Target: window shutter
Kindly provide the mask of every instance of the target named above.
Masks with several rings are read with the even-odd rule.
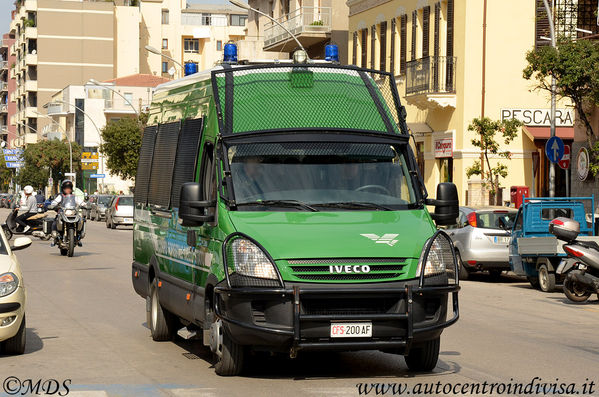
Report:
[[[550,45],[550,41],[541,39],[541,37],[550,37],[550,26],[545,6],[543,0],[536,0],[535,27],[535,48]]]
[[[407,15],[405,14],[401,16],[400,25],[400,75],[404,75],[406,71],[407,49]]]
[[[366,29],[362,29],[361,34],[361,63],[360,67],[366,68],[367,66],[367,46],[368,40],[367,42],[368,34],[368,30]]]
[[[423,37],[422,46],[423,44],[422,53],[422,57],[425,58],[429,56],[430,40],[430,6],[426,6],[423,10]]]
[[[376,25],[372,25],[371,28],[371,63],[370,65],[371,69],[376,69],[375,57],[376,55],[376,50],[375,46],[376,42]]]
[[[388,22],[384,21],[380,23],[380,47],[379,51],[380,57],[380,70],[385,71],[387,70],[386,65],[386,57],[387,59],[386,51],[387,23]]]
[[[356,31],[357,32],[353,32],[353,39],[352,48],[353,48],[352,55],[352,63],[353,65],[357,65],[357,60],[358,40],[357,35],[358,37],[358,32]]]
[[[391,19],[390,43],[390,71],[392,75],[395,75],[395,52],[396,30],[396,18]]]
[[[440,56],[440,21],[441,7],[441,3],[437,2],[435,5],[434,24],[435,22],[434,29],[434,56],[436,57]]]
[[[453,57],[454,37],[454,0],[447,0],[447,39],[446,43],[447,53],[447,57]]]
[[[411,48],[411,60],[415,60],[416,58],[416,45],[417,25],[417,11],[413,11],[412,16],[412,27]]]

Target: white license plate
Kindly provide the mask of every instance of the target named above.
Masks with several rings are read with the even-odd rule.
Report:
[[[330,338],[355,337],[372,337],[372,322],[354,322],[352,323],[331,323],[330,330]]]
[[[124,218],[124,222],[127,223],[131,223],[133,222],[132,218]]]
[[[510,240],[510,237],[505,237],[495,236],[494,238],[494,242],[497,244],[509,244]]]

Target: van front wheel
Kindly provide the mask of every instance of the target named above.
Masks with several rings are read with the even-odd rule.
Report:
[[[222,376],[236,376],[240,374],[243,368],[244,356],[244,347],[236,343],[232,340],[223,324],[221,319],[217,318],[213,313],[208,313],[211,320],[210,331],[210,348],[216,361],[214,366],[216,374]]]
[[[148,304],[147,322],[151,332],[152,339],[155,341],[167,341],[172,339],[176,331],[175,322],[171,313],[162,308],[159,299],[158,292],[157,279],[155,278],[150,285],[149,306]]]
[[[427,341],[421,345],[411,348],[408,354],[404,357],[407,365],[410,371],[421,372],[431,371],[436,367],[439,355],[440,347],[440,337],[429,341]]]

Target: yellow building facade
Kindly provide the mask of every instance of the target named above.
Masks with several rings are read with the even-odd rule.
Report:
[[[504,188],[502,202],[510,201],[510,186],[528,186],[532,195],[539,196],[547,194],[548,164],[543,148],[549,135],[549,118],[550,98],[547,92],[535,91],[533,82],[524,79],[522,73],[526,65],[526,53],[537,45],[542,45],[539,2],[518,0],[349,0],[348,61],[355,65],[389,71],[395,76],[400,97],[407,110],[407,122],[415,138],[415,150],[428,191],[433,195],[438,182],[451,181],[457,184],[461,203],[476,203],[475,190],[477,176],[467,178],[466,169],[480,159],[480,150],[470,142],[476,137],[468,128],[473,119],[483,115],[492,119],[516,118],[525,123],[515,140],[501,148],[512,153],[511,159],[491,158],[491,167],[500,161],[509,167],[508,176],[499,182]],[[562,116],[558,123],[557,134],[568,144],[572,141],[574,113],[567,103],[558,103],[558,113]],[[565,194],[566,171],[556,168],[558,194]]]

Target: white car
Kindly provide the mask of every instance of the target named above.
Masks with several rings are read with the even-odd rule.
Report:
[[[14,240],[13,246],[10,246],[2,228],[0,228],[0,355],[6,355],[23,354],[25,349],[26,339],[26,326],[25,318],[26,296],[25,287],[20,265],[14,251],[20,250],[29,247],[32,242],[30,238],[26,237],[19,237]]]

